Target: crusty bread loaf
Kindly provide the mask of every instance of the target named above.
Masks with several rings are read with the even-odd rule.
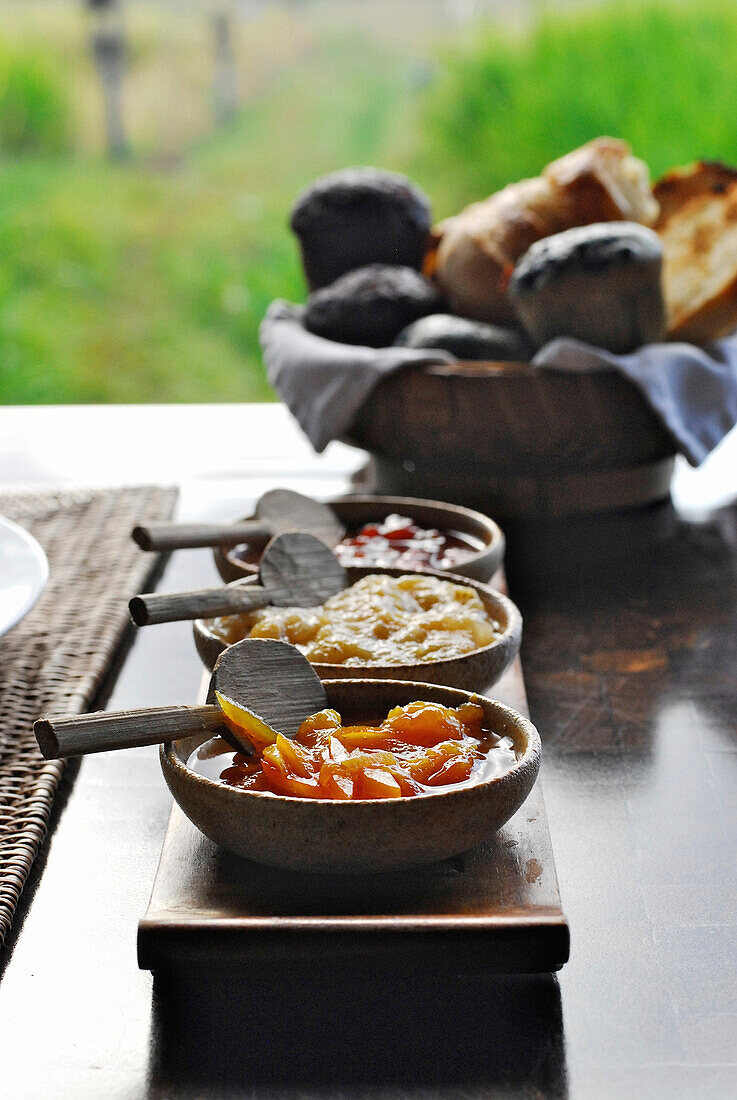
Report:
[[[455,314],[501,325],[515,325],[515,313],[506,293],[507,276],[505,270],[507,262],[491,235],[484,232],[483,217],[476,218],[469,207],[468,218],[458,219],[457,224],[442,223],[438,228],[439,234],[437,247],[422,270],[432,276]]]
[[[669,338],[703,345],[737,327],[737,181],[716,191],[707,188],[705,193],[697,193],[672,211],[658,230],[664,247],[663,281],[667,313]]]
[[[632,156],[628,144],[616,139],[600,137],[549,165],[539,178],[521,180],[439,224],[436,231],[439,244],[430,265],[437,283],[449,301],[453,312],[474,319],[504,325],[515,324],[515,312],[507,293],[508,278],[515,263],[534,241],[576,226],[600,221],[623,220],[651,223],[659,210],[650,190],[646,165]]]
[[[632,221],[651,226],[658,217],[659,208],[650,188],[648,168],[644,162],[631,155],[629,144],[618,139],[603,137],[594,140],[551,163],[542,174],[553,186],[564,191],[572,205],[578,225],[617,220]]]
[[[737,170],[717,161],[700,161],[688,167],[673,169],[654,184],[653,193],[660,206],[660,213],[654,228],[659,231],[673,214],[678,212],[691,199],[697,197],[723,194],[733,184],[737,182]]]

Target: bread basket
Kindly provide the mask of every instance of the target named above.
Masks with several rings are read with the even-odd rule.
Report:
[[[627,509],[667,499],[674,462],[675,443],[635,387],[613,370],[583,373],[536,369],[524,363],[461,362],[456,364],[410,367],[382,379],[360,409],[344,439],[374,456],[377,492],[427,496],[489,511],[503,518],[549,515],[553,517]]]

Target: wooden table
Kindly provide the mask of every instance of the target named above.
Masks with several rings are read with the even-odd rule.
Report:
[[[525,615],[523,659],[531,710],[544,741],[543,781],[563,900],[571,924],[572,958],[559,976],[434,980],[433,959],[416,979],[380,975],[357,986],[335,973],[245,976],[238,1002],[216,997],[226,976],[214,974],[194,992],[152,987],[152,977],[136,967],[136,926],[147,904],[170,804],[152,748],[89,758],[70,771],[49,844],[38,862],[10,943],[0,986],[0,1093],[15,1098],[298,1096],[385,1097],[725,1097],[737,1095],[737,699],[737,506],[710,512],[735,490],[737,445],[731,439],[698,473],[679,468],[669,538],[662,542],[630,525],[626,554],[614,547],[605,565],[595,569],[547,558],[544,532],[525,532],[526,545],[512,547],[511,588]],[[182,515],[204,518],[229,517],[274,482],[325,495],[343,489],[362,456],[336,444],[317,460],[280,407],[0,409],[0,486],[182,481]],[[193,701],[201,672],[186,623],[140,632],[112,691],[110,707]],[[214,579],[209,552],[195,551],[173,557],[161,585],[171,589]]]

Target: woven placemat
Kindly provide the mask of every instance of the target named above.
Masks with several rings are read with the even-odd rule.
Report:
[[[9,929],[21,892],[44,837],[64,764],[43,761],[32,733],[33,720],[43,712],[78,713],[88,708],[105,678],[128,625],[127,602],[131,595],[143,590],[158,561],[157,555],[142,553],[132,541],[129,534],[136,522],[170,518],[177,490],[146,486],[120,489],[47,493],[0,494],[0,514],[20,524],[38,540],[49,558],[50,576],[45,592],[33,610],[0,641],[0,947]]]

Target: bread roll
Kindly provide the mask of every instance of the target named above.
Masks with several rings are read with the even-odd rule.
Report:
[[[609,222],[574,228],[534,243],[518,263],[510,281],[510,293],[527,332],[538,347],[559,336],[573,337],[600,348],[622,354],[662,338],[664,331],[664,305],[661,284],[662,246],[656,232],[635,223]]]
[[[424,194],[404,176],[373,168],[349,168],[332,173],[318,180],[298,196],[289,221],[300,242],[305,275],[311,291],[328,285],[347,272],[374,263],[408,266],[420,270],[426,249],[431,222],[430,204]]]
[[[520,361],[526,362],[530,359],[531,349],[525,338],[515,331],[447,314],[431,314],[410,324],[396,337],[395,344],[412,348],[442,349],[449,352],[459,360],[501,362]]]
[[[415,319],[442,310],[444,303],[436,288],[418,272],[411,268],[377,264],[367,266],[345,274],[329,286],[314,292],[308,297],[304,317],[305,328],[317,335],[341,343],[381,347],[390,346],[399,332]]]

